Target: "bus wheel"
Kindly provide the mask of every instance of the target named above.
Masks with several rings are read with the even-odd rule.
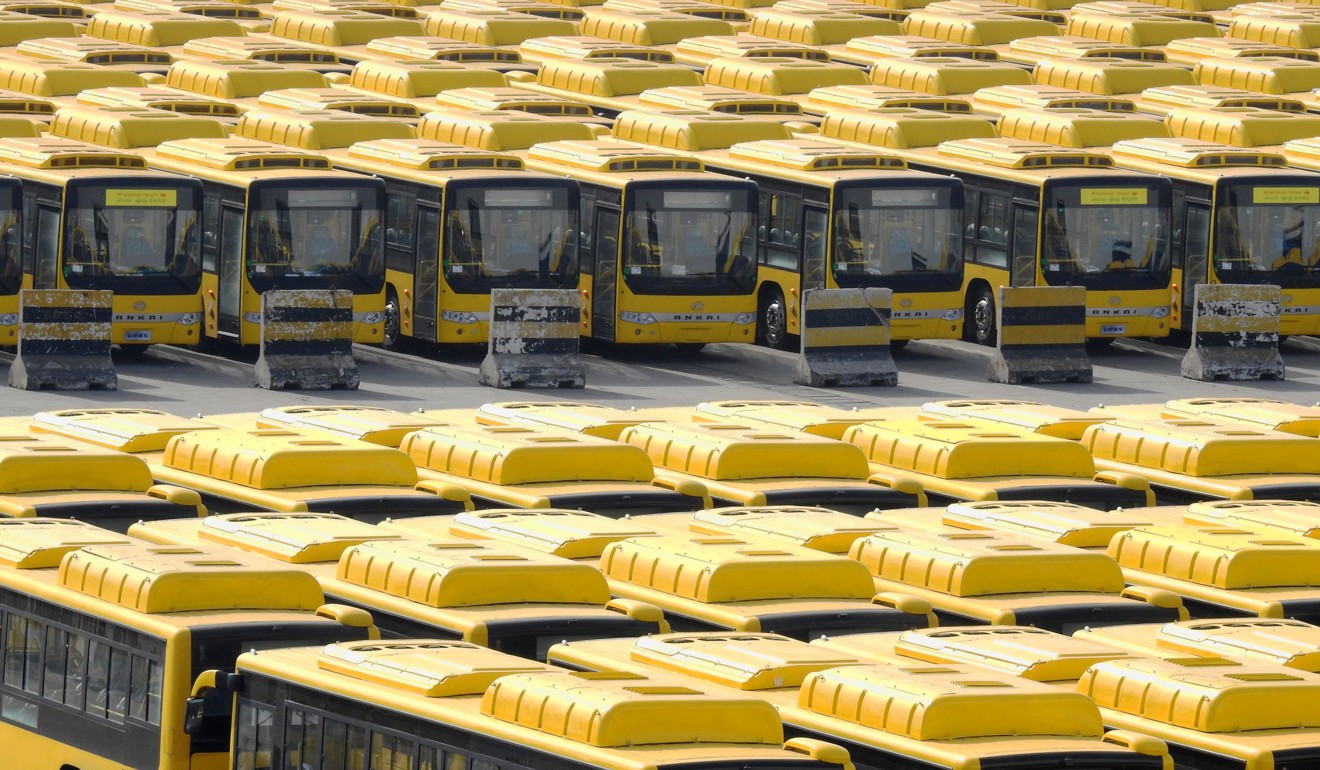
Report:
[[[989,288],[983,287],[978,291],[972,307],[973,340],[979,344],[994,347],[997,341],[996,312],[995,303]]]
[[[905,348],[911,340],[905,339],[899,339],[897,340],[891,339],[890,344],[890,348],[893,350],[900,350]]]
[[[706,343],[675,343],[675,346],[678,351],[684,353],[695,353],[700,351],[706,347]]]
[[[120,356],[125,359],[134,359],[141,358],[151,346],[148,344],[118,344],[118,352]]]
[[[398,298],[394,292],[390,291],[387,297],[385,308],[382,346],[388,350],[395,350],[399,348],[401,333],[401,322]]]
[[[787,318],[786,304],[782,293],[777,290],[773,290],[762,296],[758,328],[761,340],[766,346],[776,349],[787,349],[788,345]]]

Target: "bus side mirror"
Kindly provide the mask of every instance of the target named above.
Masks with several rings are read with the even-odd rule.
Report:
[[[183,732],[188,735],[197,735],[203,732],[203,728],[205,716],[205,697],[189,697],[185,704]]]
[[[638,622],[656,624],[658,633],[669,633],[671,628],[662,611],[659,607],[643,601],[616,598],[609,601],[605,606],[607,610],[618,612]]]
[[[878,593],[872,597],[872,604],[889,607],[906,614],[921,616],[927,619],[927,627],[933,628],[938,626],[938,620],[929,601],[918,597],[899,593]]]
[[[1182,597],[1171,591],[1143,586],[1127,586],[1122,590],[1120,595],[1126,598],[1134,599],[1145,602],[1159,608],[1177,610],[1179,621],[1189,620],[1189,613],[1183,602]]]
[[[161,499],[176,505],[195,508],[198,512],[198,516],[206,516],[206,510],[199,493],[193,490],[166,484],[157,484],[148,488],[147,495],[154,498]]]
[[[331,619],[344,626],[355,628],[362,628],[367,630],[367,638],[371,640],[380,640],[380,633],[370,612],[363,609],[339,604],[323,604],[316,611],[316,616]]]

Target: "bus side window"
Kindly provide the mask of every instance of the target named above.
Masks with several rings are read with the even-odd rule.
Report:
[[[239,770],[271,770],[273,743],[271,732],[273,717],[273,709],[247,700],[239,700],[238,711],[235,719],[237,723],[234,750],[234,769]]]
[[[59,237],[60,215],[58,210],[42,205],[38,211],[36,247],[36,269],[34,275],[34,288],[49,289],[58,287],[58,276],[57,263],[59,247]]]
[[[809,207],[804,211],[804,262],[802,270],[802,290],[826,287],[826,250],[828,243],[828,215],[824,209]]]
[[[1208,281],[1208,260],[1210,229],[1210,211],[1208,205],[1188,202],[1184,231],[1184,291],[1190,296],[1194,285]]]
[[[1005,194],[981,191],[979,195],[975,239],[978,243],[974,253],[974,260],[979,263],[1002,268],[1008,268],[1008,255],[1010,216],[1009,196]]]
[[[202,270],[209,272],[216,272],[216,255],[220,240],[220,213],[221,207],[218,197],[208,195],[203,201],[202,224]]]

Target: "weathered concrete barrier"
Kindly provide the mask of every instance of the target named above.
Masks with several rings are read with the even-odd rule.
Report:
[[[19,329],[16,359],[9,370],[9,386],[26,390],[56,389],[61,390],[117,390],[117,377],[111,357],[112,291],[52,290],[22,290],[20,294]]]
[[[1285,366],[1278,350],[1280,322],[1280,287],[1275,285],[1204,284],[1195,286],[1192,340],[1188,352],[1181,362],[1182,377],[1203,381],[1281,380],[1285,378]]]
[[[892,290],[878,288],[856,289],[811,289],[803,294],[801,325],[801,350],[796,364],[795,383],[816,387],[896,386],[898,374],[891,352],[890,322],[892,309]]]
[[[581,298],[577,290],[495,289],[492,294],[488,352],[479,369],[480,384],[498,388],[585,388],[586,374],[579,355],[579,327],[581,312]]]
[[[255,367],[258,386],[273,390],[325,390],[335,388],[354,390],[359,386],[359,371],[352,354],[353,294],[346,290],[272,290],[262,294],[261,337],[259,357]]]
[[[1086,348],[1086,290],[1082,287],[1064,286],[1048,287],[1000,287],[998,295],[998,343],[989,368],[989,381],[1012,384],[1033,383],[1047,384],[1071,382],[1086,383],[1092,382],[1093,370]]]

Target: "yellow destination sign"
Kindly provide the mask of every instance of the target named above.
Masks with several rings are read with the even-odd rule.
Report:
[[[1146,205],[1148,201],[1148,190],[1144,188],[1094,188],[1081,190],[1081,205]]]
[[[1260,204],[1297,204],[1320,203],[1320,187],[1254,187],[1253,191],[1253,203]]]
[[[177,191],[170,189],[107,189],[106,194],[106,205],[120,207],[175,207],[177,203]]]

